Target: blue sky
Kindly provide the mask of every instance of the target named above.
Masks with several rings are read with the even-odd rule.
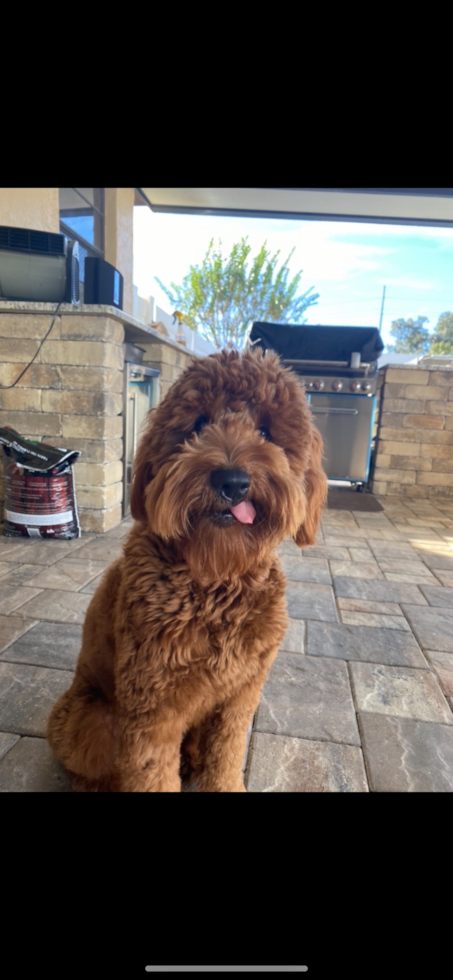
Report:
[[[293,276],[302,268],[301,293],[312,287],[320,296],[317,304],[307,312],[307,322],[337,325],[378,326],[384,284],[386,288],[382,333],[384,341],[389,341],[391,320],[422,315],[429,317],[428,329],[433,330],[441,313],[453,310],[453,229],[335,222],[289,221],[273,219],[157,214],[142,206],[134,210],[134,282],[141,296],[154,296],[160,306],[171,313],[170,303],[153,278],[157,276],[166,284],[181,282],[190,265],[201,263],[211,239],[221,239],[224,254],[228,254],[234,242],[247,235],[254,255],[266,239],[272,253],[279,249],[281,262],[296,247],[289,266]]]

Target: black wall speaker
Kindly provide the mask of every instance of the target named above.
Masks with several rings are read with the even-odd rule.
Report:
[[[87,256],[85,260],[84,304],[110,305],[123,310],[123,277],[111,264],[100,258]]]

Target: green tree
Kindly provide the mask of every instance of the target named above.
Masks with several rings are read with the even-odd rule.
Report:
[[[155,276],[158,283],[172,304],[173,309],[181,312],[187,324],[220,347],[242,347],[249,327],[255,321],[304,323],[304,312],[318,300],[320,294],[313,294],[313,286],[301,296],[296,296],[302,275],[301,270],[288,282],[289,271],[288,263],[295,249],[278,269],[279,251],[272,255],[265,242],[255,257],[250,259],[251,247],[245,237],[232,247],[229,257],[224,257],[221,250],[221,243],[215,248],[213,238],[200,266],[191,265],[180,287],[172,283],[168,288]]]
[[[431,342],[429,352],[431,354],[453,354],[453,313],[449,312],[445,312],[439,316],[438,322],[431,337]]]
[[[392,322],[390,333],[395,340],[394,345],[387,345],[387,351],[394,353],[415,353],[424,354],[429,352],[431,336],[428,330],[424,325],[429,319],[424,316],[418,316],[416,320],[411,318],[407,319],[401,318]]]

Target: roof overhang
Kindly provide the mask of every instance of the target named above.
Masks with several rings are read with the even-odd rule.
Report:
[[[453,227],[453,188],[160,188],[154,188],[136,188],[143,200],[155,212],[178,213],[286,219],[366,222]]]

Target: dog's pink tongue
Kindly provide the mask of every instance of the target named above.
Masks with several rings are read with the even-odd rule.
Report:
[[[250,501],[244,501],[229,509],[231,512],[239,522],[247,524],[252,524],[256,515],[256,511]]]

